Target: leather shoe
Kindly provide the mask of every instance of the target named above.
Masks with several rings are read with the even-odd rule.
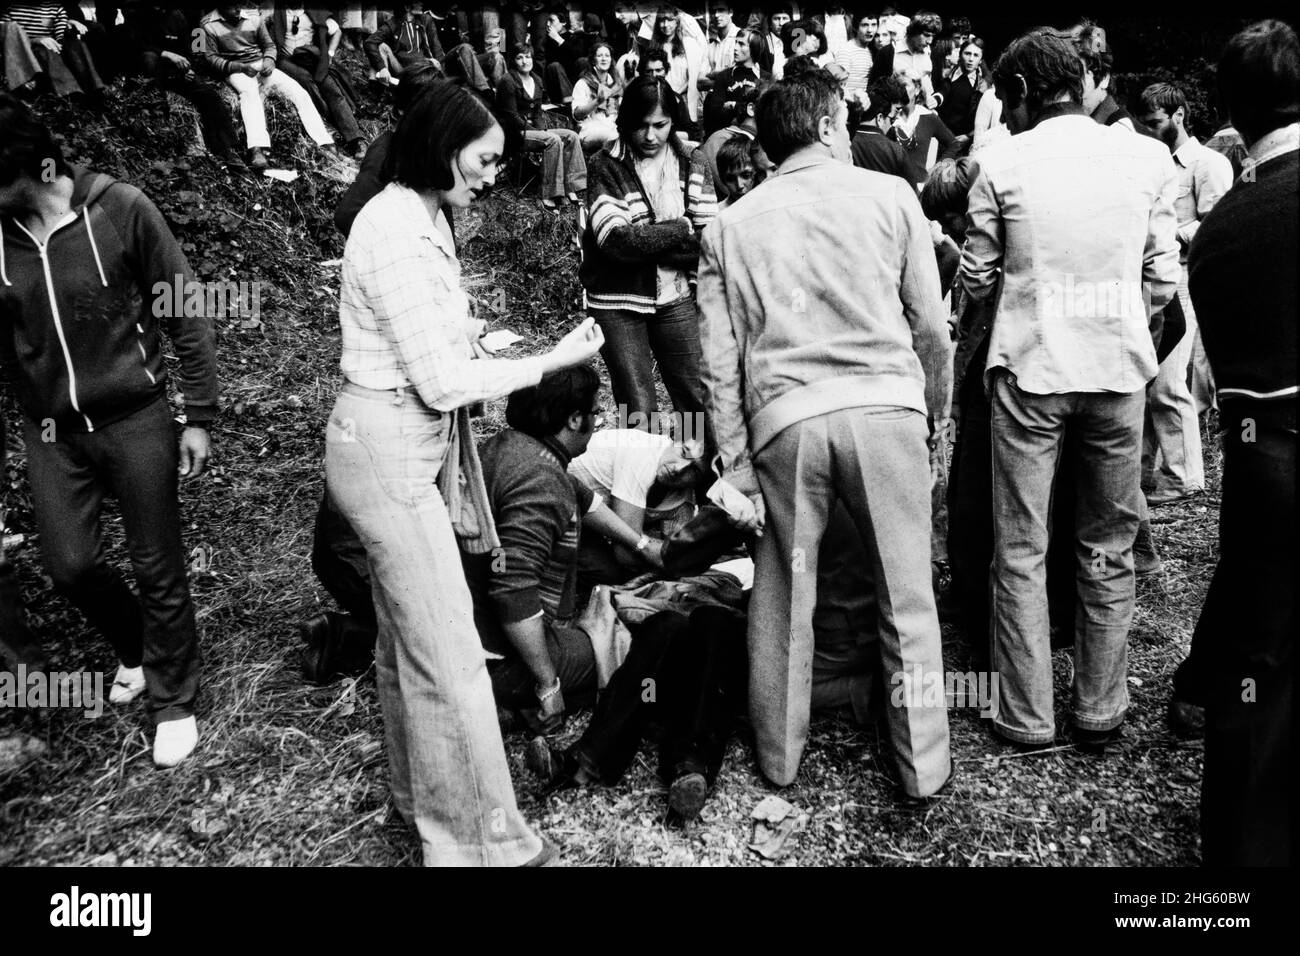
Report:
[[[708,792],[708,786],[705,776],[698,772],[690,772],[676,776],[669,788],[668,803],[671,810],[675,812],[682,821],[690,821],[698,818],[706,800]]]
[[[1149,520],[1140,522],[1137,535],[1133,547],[1134,565],[1135,573],[1139,578],[1160,572],[1162,568],[1162,563],[1154,543]]]
[[[1103,756],[1108,746],[1119,743],[1123,738],[1122,725],[1118,725],[1110,730],[1097,730],[1082,728],[1076,725],[1071,725],[1071,735],[1076,746],[1082,752]]]

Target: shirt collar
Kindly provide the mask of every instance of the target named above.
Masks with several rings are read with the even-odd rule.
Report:
[[[1186,168],[1194,162],[1196,153],[1205,147],[1193,136],[1189,135],[1188,139],[1176,150],[1172,154],[1175,161],[1181,166]]]
[[[1294,123],[1269,132],[1248,149],[1248,158],[1256,164],[1265,162],[1282,154],[1300,149],[1300,123]]]
[[[416,191],[400,183],[391,183],[389,187],[396,192],[400,202],[403,219],[409,223],[419,237],[428,239],[450,257],[455,258],[455,251],[453,247],[438,229],[425,204]]]
[[[786,175],[807,168],[818,165],[839,162],[831,156],[809,153],[803,157],[792,160],[788,157],[785,163],[779,164],[778,175]]]
[[[1073,116],[1091,119],[1084,114],[1083,108],[1080,104],[1069,101],[1052,104],[1044,108],[1035,119],[1030,128],[1035,128],[1046,122],[1069,116]]]

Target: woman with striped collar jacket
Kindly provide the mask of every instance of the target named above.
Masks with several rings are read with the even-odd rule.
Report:
[[[610,373],[615,402],[632,414],[639,412],[648,417],[658,409],[651,361],[656,363],[677,413],[704,411],[694,284],[700,233],[715,215],[717,201],[704,159],[688,156],[676,132],[683,117],[682,102],[663,78],[639,77],[627,88],[616,121],[620,139],[592,157],[589,167],[589,220],[583,239],[583,260],[580,272],[586,308],[605,334],[603,356]]]

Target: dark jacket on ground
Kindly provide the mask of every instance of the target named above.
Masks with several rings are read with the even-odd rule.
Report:
[[[179,384],[190,422],[213,420],[218,409],[214,325],[211,317],[175,315],[173,285],[193,281],[191,268],[160,212],[139,189],[105,175],[74,167],[73,216],[48,236],[45,262],[35,240],[13,217],[0,216],[0,355],[25,414],[38,423],[49,417],[60,431],[87,432],[129,416],[165,394],[166,373],[160,325],[165,324],[180,362]],[[155,283],[165,283],[166,293],[154,294]]]
[[[1297,395],[1297,325],[1300,314],[1296,265],[1300,211],[1297,200],[1300,153],[1294,150],[1250,167],[1201,223],[1189,250],[1189,287],[1220,402],[1253,400],[1294,406]]]
[[[685,195],[685,218],[659,223],[645,198],[645,192],[629,153],[620,139],[589,159],[587,200],[591,213],[582,239],[583,252],[579,275],[585,291],[586,306],[591,310],[628,310],[650,315],[656,312],[657,266],[661,263],[695,272],[700,252],[699,234],[716,214],[716,198],[709,170],[702,156],[688,157],[675,134],[668,140],[679,164],[680,183]]]
[[[594,499],[593,493],[567,474],[569,455],[555,440],[540,440],[508,427],[480,445],[479,454],[488,496],[501,547],[500,551],[476,555],[462,553],[462,561],[474,605],[475,622],[485,650],[509,656],[515,653],[502,624],[524,621],[541,612],[546,622],[567,620],[575,613],[577,558],[581,521]]]

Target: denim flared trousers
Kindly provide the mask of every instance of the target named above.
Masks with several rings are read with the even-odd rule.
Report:
[[[329,494],[365,544],[377,615],[376,671],[395,806],[418,829],[425,865],[520,865],[541,852],[542,844],[517,809],[484,656],[451,522],[436,482],[453,433],[454,416],[428,409],[412,390],[374,391],[346,383],[327,425],[325,465]]]

